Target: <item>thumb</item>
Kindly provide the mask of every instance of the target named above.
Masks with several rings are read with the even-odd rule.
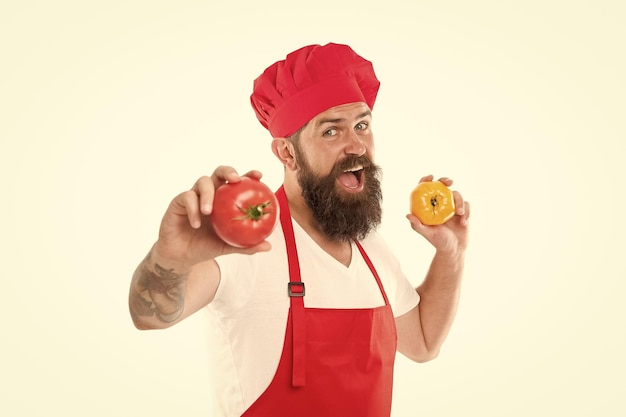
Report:
[[[237,253],[250,255],[254,254],[258,252],[266,252],[271,250],[271,244],[266,240],[251,247],[238,247],[227,245],[224,252],[227,253]]]
[[[409,220],[411,226],[414,230],[425,238],[429,241],[433,235],[434,231],[434,227],[423,224],[414,214],[409,214],[405,217]]]

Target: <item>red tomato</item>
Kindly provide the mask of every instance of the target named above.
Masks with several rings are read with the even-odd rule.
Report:
[[[276,225],[279,212],[278,202],[273,192],[261,181],[248,177],[242,177],[241,181],[236,183],[227,183],[219,187],[215,192],[211,222],[216,233],[224,242],[237,247],[251,247],[264,241],[271,233]]]

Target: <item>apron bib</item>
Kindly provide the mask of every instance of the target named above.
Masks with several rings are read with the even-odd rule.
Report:
[[[283,186],[276,193],[280,206],[280,218],[287,248],[290,281],[286,287],[290,300],[290,306],[282,353],[275,376],[265,391],[244,413],[243,417],[384,417],[390,415],[394,364],[397,341],[395,322],[387,297],[376,270],[361,245],[356,241],[357,247],[377,282],[385,302],[384,306],[375,308],[343,309],[305,308],[303,300],[306,290],[301,278],[292,222]]]

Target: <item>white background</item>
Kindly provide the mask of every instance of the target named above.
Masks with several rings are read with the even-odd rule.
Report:
[[[416,286],[426,271],[432,251],[407,225],[408,195],[422,175],[450,176],[472,207],[472,234],[459,316],[439,359],[422,365],[398,358],[393,416],[622,416],[626,413],[624,293],[624,187],[626,63],[624,51],[626,8],[621,1],[334,1],[184,1],[23,1],[0,5],[0,274],[2,280],[0,370],[0,415],[7,416],[211,415],[207,389],[213,381],[204,355],[211,346],[204,333],[205,317],[199,314],[171,329],[147,333],[134,330],[127,311],[127,291],[132,272],[154,241],[160,219],[171,198],[222,163],[241,170],[261,169],[272,189],[280,185],[282,169],[269,150],[270,136],[256,120],[249,103],[252,81],[267,66],[307,43],[346,42],[374,64],[382,84],[374,115],[378,163],[384,167],[384,233]]]

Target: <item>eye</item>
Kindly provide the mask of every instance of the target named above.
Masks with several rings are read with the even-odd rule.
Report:
[[[332,128],[325,131],[324,131],[322,135],[325,137],[331,137],[336,135],[337,134],[337,130],[338,129]]]
[[[367,130],[368,126],[369,128],[369,123],[365,122],[360,122],[355,126],[355,130],[362,131]]]

